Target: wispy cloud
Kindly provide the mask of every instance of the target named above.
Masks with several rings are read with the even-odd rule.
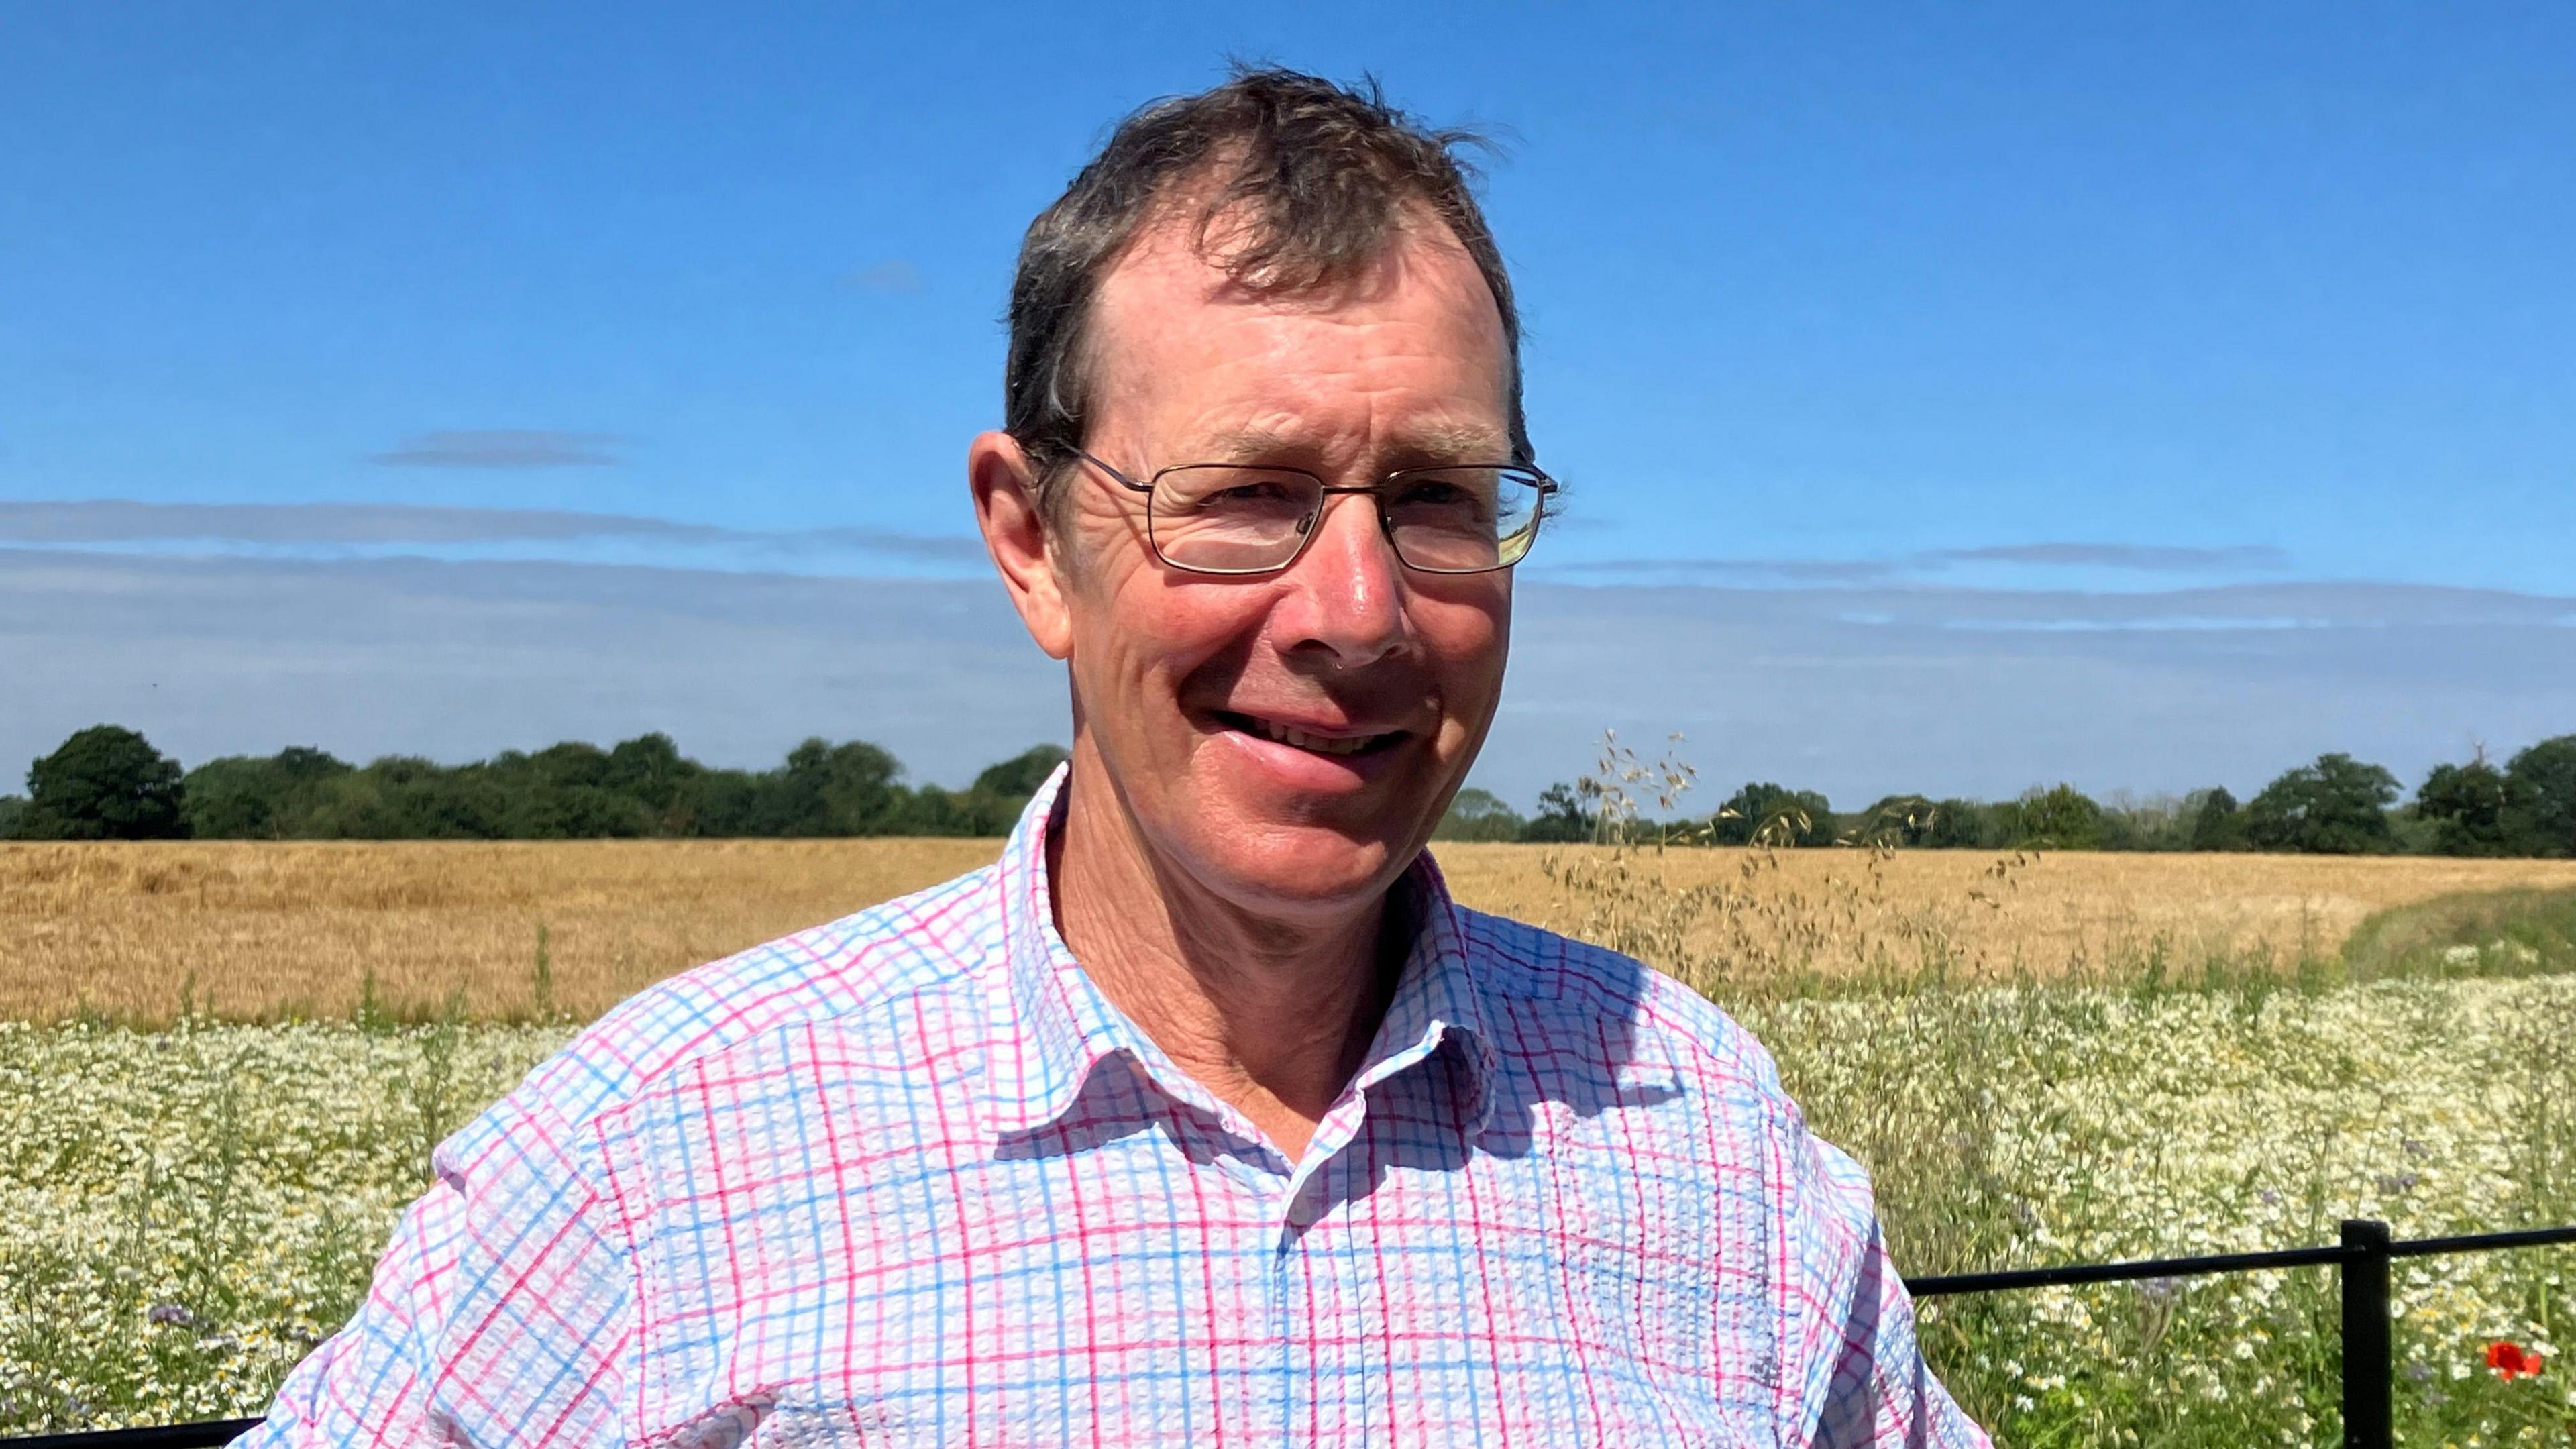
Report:
[[[366,503],[216,504],[81,500],[0,502],[0,543],[128,548],[187,544],[218,552],[335,556],[413,549],[436,551],[507,547],[515,558],[576,554],[579,560],[760,568],[829,564],[837,556],[856,555],[950,568],[979,568],[985,549],[976,536],[829,525],[805,529],[752,529],[601,512]],[[2078,542],[2047,542],[1919,551],[1893,558],[1640,557],[1553,562],[1540,574],[1593,580],[1757,587],[1864,587],[1938,580],[1947,588],[1962,570],[1993,584],[1992,568],[2086,571],[2219,580],[2284,571],[2288,556],[2269,546],[2196,547]],[[620,546],[630,555],[603,559],[595,549]]]
[[[773,568],[783,559],[854,552],[938,564],[971,564],[983,559],[983,545],[977,537],[836,526],[807,529],[745,529],[628,515],[575,511],[346,503],[286,504],[206,504],[94,500],[0,503],[0,543],[133,549],[141,546],[195,544],[215,552],[328,556],[413,549],[472,549],[479,546],[531,546],[620,543],[709,555],[732,555]]]
[[[2115,618],[2082,615],[2032,619],[1963,619],[1948,622],[1945,627],[1969,629],[2068,632],[2130,631],[2135,632],[2280,630],[2370,626],[2320,617],[2203,615],[2178,614]]]
[[[723,534],[723,530],[647,518],[581,512],[447,507],[389,504],[207,504],[88,500],[52,502],[0,502],[0,540],[58,543],[101,543],[155,540],[226,540],[260,543],[442,543],[619,536],[696,538]]]
[[[1915,563],[1926,565],[1991,562],[2051,566],[2102,568],[2165,574],[2226,574],[2283,571],[2290,563],[2284,550],[2266,545],[2199,547],[2091,542],[2043,542],[1928,551],[1912,556]]]
[[[815,733],[872,738],[892,748],[918,779],[961,785],[986,764],[1067,732],[1060,669],[1031,644],[996,583],[823,577],[533,562],[164,557],[0,548],[0,762],[35,759],[74,729],[106,719],[130,724],[191,765],[216,755],[315,742],[353,759],[408,752],[456,761],[567,738],[606,741],[666,729],[697,757],[737,765],[772,764],[798,739]]]
[[[1817,558],[1643,557],[1549,563],[1548,571],[1573,575],[1679,578],[1715,582],[1774,582],[1800,584],[1867,584],[1926,577],[1985,566],[2102,571],[2167,576],[2234,578],[2287,571],[2291,562],[2285,551],[2265,544],[2206,547],[2098,542],[2036,542],[1916,551],[1884,558]]]
[[[919,293],[923,287],[923,278],[917,267],[908,259],[894,258],[855,268],[843,274],[840,280],[843,287],[854,291],[895,294]]]
[[[1686,575],[1717,582],[1772,581],[1799,583],[1861,583],[1888,580],[1902,571],[1899,564],[1883,560],[1645,557],[1570,562],[1553,566],[1560,572],[1632,577]]]
[[[368,456],[368,461],[384,466],[498,469],[529,469],[610,465],[618,461],[609,450],[619,439],[607,434],[541,429],[439,430],[412,436],[396,449]]]
[[[2482,738],[2504,749],[2576,727],[2576,599],[2384,584],[2255,583],[2123,594],[1958,587],[1581,587],[1532,581],[1516,593],[1510,682],[1475,780],[1526,806],[1542,786],[1588,767],[1602,727],[1649,740],[1680,729],[1711,793],[1752,777],[1786,780],[1853,807],[1893,790],[2005,797],[2036,781],[2157,791],[2222,782],[2242,795],[2325,749],[2348,750],[2412,780]],[[664,728],[702,759],[762,764],[814,731],[879,739],[924,778],[949,782],[1065,727],[1062,668],[1036,651],[991,579],[899,579],[508,561],[171,556],[0,547],[0,761],[34,759],[75,728],[110,719],[139,728],[186,761],[304,741],[356,758],[399,751],[459,760],[570,737],[603,741]]]
[[[981,564],[990,557],[982,538],[970,535],[930,535],[861,528],[826,528],[803,533],[782,533],[763,535],[782,547],[849,547],[880,554],[900,556],[924,562]]]

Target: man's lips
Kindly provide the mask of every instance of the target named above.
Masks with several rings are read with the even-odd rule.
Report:
[[[1236,711],[1212,710],[1212,718],[1224,727],[1320,755],[1342,757],[1373,753],[1394,747],[1410,736],[1410,730],[1380,730],[1354,725],[1329,725],[1313,722],[1295,723]]]

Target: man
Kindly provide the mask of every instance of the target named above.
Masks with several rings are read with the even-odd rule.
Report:
[[[407,1215],[357,1319],[295,1373],[253,1443],[1457,1444],[1964,1445],[1984,1443],[1925,1368],[1858,1169],[1807,1134],[1765,1054],[1715,1008],[1632,960],[1455,906],[1422,847],[1485,738],[1503,682],[1513,567],[1539,531],[1554,486],[1535,467],[1520,409],[1516,318],[1500,256],[1445,144],[1366,96],[1283,71],[1258,71],[1133,116],[1029,232],[1012,296],[1006,428],[973,441],[968,476],[984,539],[1029,633],[1070,675],[1074,752],[989,869],[666,982],[618,1009],[437,1153],[438,1185]]]

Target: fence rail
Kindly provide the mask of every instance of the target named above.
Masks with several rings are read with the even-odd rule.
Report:
[[[2383,1221],[2345,1219],[2336,1245],[2245,1253],[1907,1278],[1911,1296],[1923,1298],[2124,1281],[2146,1281],[2331,1265],[2341,1270],[2342,1397],[2344,1449],[2390,1449],[2393,1444],[2389,1271],[2394,1259],[2576,1244],[2576,1226],[2397,1241]],[[209,1449],[229,1443],[260,1421],[241,1419],[0,1439],[5,1449]]]
[[[2261,1252],[1912,1278],[1906,1284],[1916,1298],[2119,1281],[2141,1281],[2330,1265],[2341,1269],[2340,1301],[2343,1438],[2344,1449],[2390,1449],[2393,1444],[2392,1388],[2394,1368],[2390,1335],[2390,1264],[2397,1259],[2576,1243],[2576,1226],[2396,1241],[2384,1221],[2344,1220],[2337,1245]]]

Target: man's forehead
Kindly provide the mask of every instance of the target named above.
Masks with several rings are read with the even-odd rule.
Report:
[[[1379,443],[1389,454],[1428,461],[1509,462],[1510,446],[1507,431],[1500,426],[1478,422],[1429,418],[1399,422],[1386,430]],[[1193,454],[1202,461],[1246,463],[1293,460],[1313,448],[1316,440],[1299,427],[1257,426],[1220,428],[1193,440]]]
[[[1191,227],[1173,220],[1153,229],[1102,278],[1086,348],[1099,404],[1116,411],[1120,401],[1164,413],[1170,405],[1192,414],[1230,390],[1249,390],[1284,404],[1314,383],[1374,362],[1400,367],[1416,382],[1454,393],[1454,406],[1433,406],[1407,419],[1385,419],[1384,443],[1430,457],[1499,460],[1509,454],[1509,346],[1493,296],[1469,254],[1443,226],[1409,227],[1397,244],[1352,276],[1296,291],[1270,291],[1242,282],[1194,246]],[[1196,441],[1206,461],[1269,458],[1298,444],[1293,402],[1275,419],[1254,412],[1193,418],[1210,430]]]

